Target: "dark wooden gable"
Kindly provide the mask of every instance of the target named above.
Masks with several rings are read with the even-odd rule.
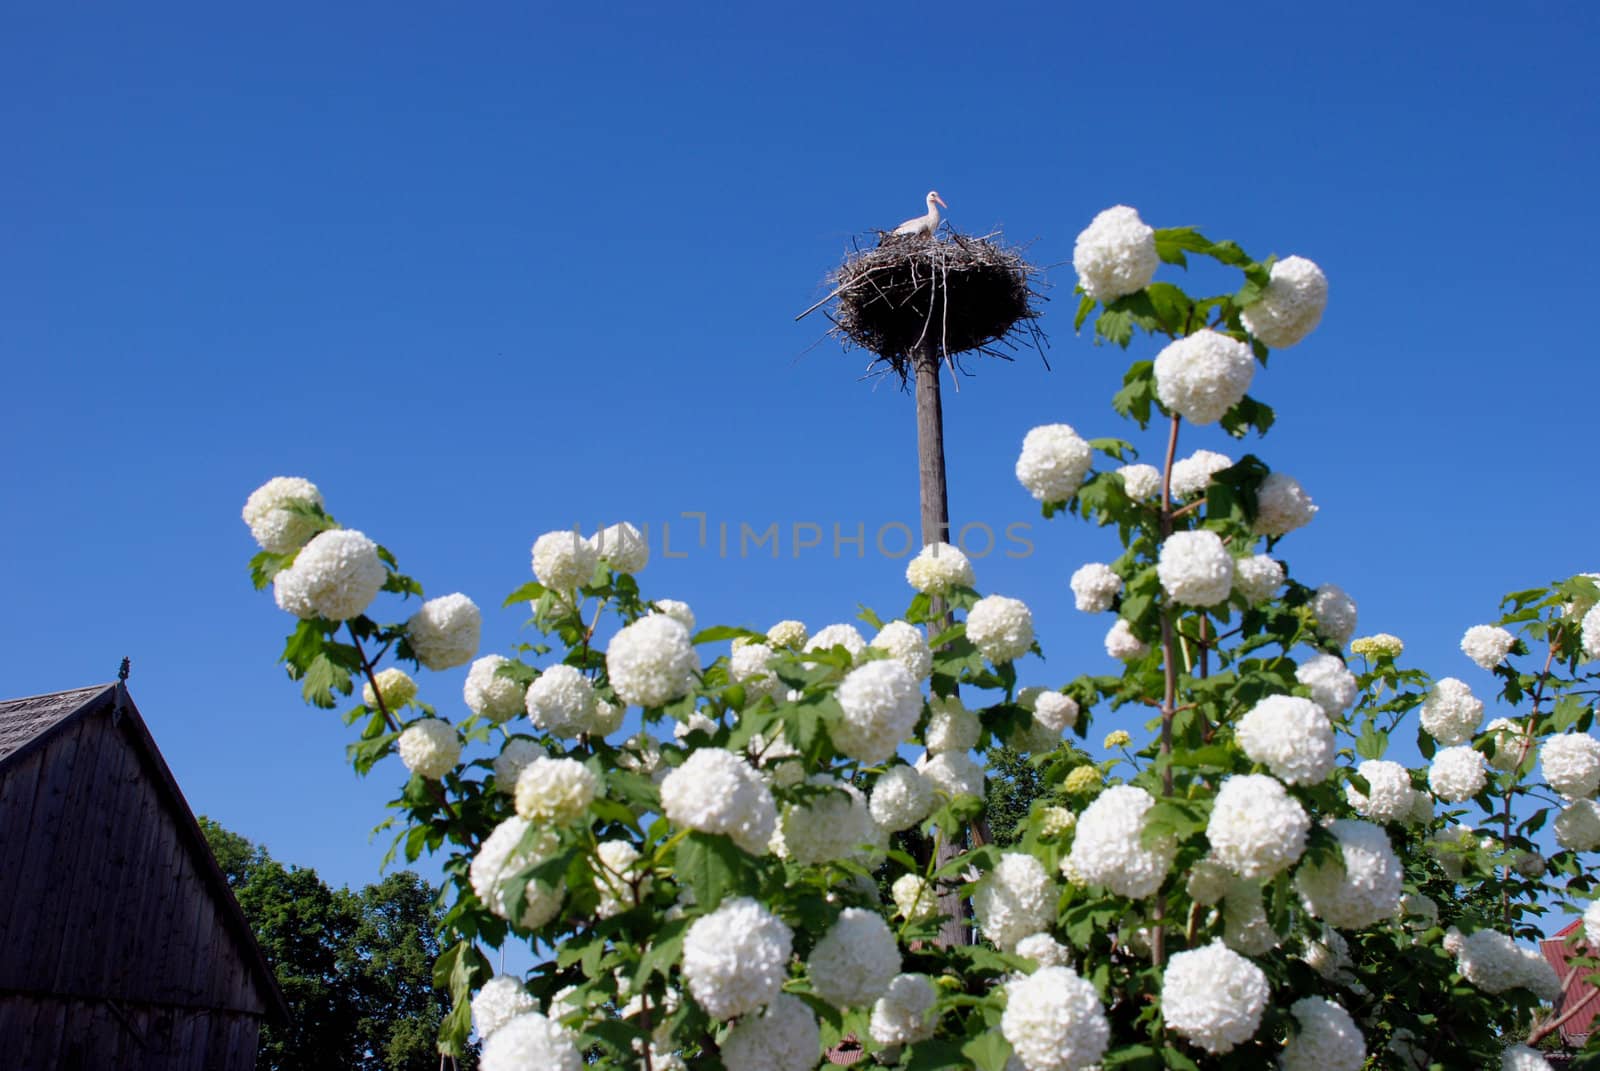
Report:
[[[51,1066],[89,1066],[109,1052],[83,1033],[97,1029],[114,1035],[130,1066],[250,1067],[260,1020],[287,1021],[283,998],[195,820],[125,687],[115,684],[0,703],[0,1041],[14,1042],[24,1032],[43,1044],[56,1029],[63,1034],[58,1055],[76,1051],[80,1059],[62,1058]],[[172,1060],[137,1058],[170,1051]]]

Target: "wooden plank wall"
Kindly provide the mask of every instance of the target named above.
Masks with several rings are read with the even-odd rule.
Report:
[[[5,1066],[37,1071],[249,1071],[254,1068],[259,1026],[254,1017],[214,1011],[0,993],[0,1037],[6,1040]]]

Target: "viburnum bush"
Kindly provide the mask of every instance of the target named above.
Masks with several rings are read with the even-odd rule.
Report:
[[[1403,665],[1403,642],[1383,633],[1356,639],[1357,604],[1334,583],[1290,576],[1279,543],[1318,512],[1306,488],[1258,457],[1177,450],[1185,423],[1265,434],[1273,411],[1248,393],[1256,367],[1315,328],[1327,298],[1323,272],[1303,257],[1261,261],[1189,228],[1153,230],[1122,205],[1101,214],[1078,239],[1079,326],[1139,354],[1112,405],[1156,441],[1150,465],[1122,438],[1086,438],[1062,422],[1026,432],[1015,474],[1048,516],[1075,515],[1106,529],[1107,561],[1061,564],[1079,611],[1108,615],[1107,649],[1121,673],[1023,684],[1038,650],[1027,601],[983,590],[968,558],[945,543],[926,547],[905,569],[913,595],[898,619],[850,625],[699,628],[689,606],[642,592],[649,544],[633,525],[541,535],[532,546],[533,576],[505,604],[531,604],[535,640],[503,655],[479,652],[480,609],[461,593],[427,600],[402,621],[378,606],[424,594],[385,548],[334,521],[309,481],[278,477],[251,494],[243,515],[261,546],[251,572],[298,621],[282,660],[316,707],[350,706],[350,762],[364,774],[393,754],[410,771],[390,819],[406,859],[442,853],[450,946],[436,973],[456,998],[440,1050],[457,1053],[476,1029],[486,1071],[585,1067],[806,1071],[833,1051],[906,1071],[1116,1068],[1534,1068],[1547,1066],[1535,1048],[1558,1027],[1561,993],[1597,965],[1580,939],[1600,939],[1586,854],[1600,849],[1600,740],[1589,734],[1600,677],[1600,589],[1587,574],[1508,596],[1497,621],[1467,630],[1461,651],[1494,678],[1499,718],[1467,683]],[[1198,299],[1154,274],[1205,256],[1244,276],[1236,291]],[[986,841],[986,771],[1036,786],[1029,810],[1004,816],[1005,844]],[[1570,971],[1560,977],[1533,945],[1549,912],[1583,914]],[[470,666],[461,700],[431,706],[413,672]],[[524,941],[538,963],[525,977],[493,976],[488,952]],[[942,944],[940,902],[970,904],[975,943]],[[1114,725],[1098,763],[1073,743],[1097,720]],[[1394,743],[1414,739],[1425,766],[1398,760]],[[962,849],[941,866],[939,842]]]

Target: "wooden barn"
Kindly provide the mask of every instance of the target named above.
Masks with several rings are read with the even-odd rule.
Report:
[[[188,1071],[246,1071],[254,1067],[260,1025],[288,1021],[283,998],[182,794],[123,683],[0,702],[0,1066],[27,1071],[63,1069],[168,1069]]]

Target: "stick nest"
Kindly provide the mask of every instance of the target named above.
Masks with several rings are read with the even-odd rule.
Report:
[[[857,346],[877,355],[868,372],[897,374],[903,383],[914,369],[916,351],[931,343],[933,355],[955,366],[957,356],[972,352],[1008,360],[1022,343],[1043,354],[1045,340],[1035,321],[1041,316],[1036,303],[1044,299],[1034,285],[1041,273],[1014,249],[1000,244],[998,231],[981,237],[966,236],[946,228],[936,237],[881,235],[878,247],[853,252],[829,278],[834,303],[827,313],[834,326],[830,332],[847,348]]]

